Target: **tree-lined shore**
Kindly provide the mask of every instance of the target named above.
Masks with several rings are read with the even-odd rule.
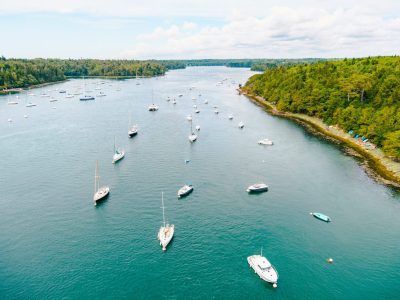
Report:
[[[252,76],[245,85],[244,89],[248,94],[261,97],[275,106],[279,111],[303,114],[321,119],[326,124],[338,127],[351,134],[355,139],[372,142],[383,150],[386,156],[396,161],[400,161],[400,57],[371,57],[370,58],[348,59],[321,62],[304,65],[286,66],[270,69],[263,73]]]

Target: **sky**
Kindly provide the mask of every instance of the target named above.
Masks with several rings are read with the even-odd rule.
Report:
[[[394,0],[253,0],[204,0],[198,1],[186,0],[92,0],[0,0],[0,56],[21,58],[89,58],[112,59],[189,59],[212,58],[293,58],[316,57],[355,57],[400,54],[400,0]]]

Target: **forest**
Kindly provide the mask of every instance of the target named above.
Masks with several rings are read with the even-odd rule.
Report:
[[[341,128],[367,138],[383,149],[386,155],[395,160],[400,161],[400,57],[394,56],[392,57],[373,57],[354,59],[348,59],[320,62],[312,64],[303,64],[291,66],[285,66],[269,69],[262,74],[258,74],[251,77],[244,87],[249,93],[260,96],[277,106],[278,110],[305,114],[320,118],[328,125],[337,125]]]
[[[185,68],[183,64],[175,62],[166,62],[162,63],[153,61],[117,60],[73,59],[7,59],[0,56],[0,90],[4,89],[13,88],[26,87],[39,84],[64,80],[68,77],[79,76],[106,76],[121,77],[143,76],[147,77],[152,76],[163,75],[168,69]]]

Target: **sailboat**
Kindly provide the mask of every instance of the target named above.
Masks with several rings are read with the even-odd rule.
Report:
[[[161,247],[162,245],[162,250],[165,251],[168,244],[169,244],[173,237],[174,233],[174,226],[175,225],[166,223],[165,218],[165,209],[163,195],[163,191],[162,194],[162,201],[163,221],[163,226],[161,226],[159,231],[158,234],[158,239],[160,242]]]
[[[197,140],[197,136],[194,132],[192,127],[192,123],[193,123],[191,119],[190,121],[191,127],[190,131],[191,133],[188,138],[190,139],[188,140],[192,143],[196,141]]]
[[[136,85],[140,85],[141,84],[139,80],[138,82],[137,72],[137,68],[136,71],[136,79],[135,77],[136,81]]]
[[[14,105],[18,104],[18,101],[14,101],[9,98],[9,99],[7,103],[9,105]],[[11,93],[9,94],[10,96],[11,98]],[[17,98],[18,100],[18,95]]]
[[[81,99],[79,100],[84,101],[91,100],[95,100],[95,98],[96,97],[85,94],[89,91],[86,90],[86,84],[85,79],[83,76],[84,84],[84,96],[79,98]]]
[[[136,134],[137,136],[138,131],[138,127],[137,125],[129,125],[131,126],[128,131],[128,136],[131,138],[135,136]],[[130,124],[131,124],[131,119],[129,123]]]
[[[104,186],[100,187],[100,177],[98,171],[98,161],[96,161],[95,178],[94,194],[93,199],[95,207],[96,206],[98,201],[99,202],[105,199],[109,194],[110,190],[109,186]]]
[[[116,142],[114,137],[114,152],[112,164],[113,162],[114,164],[123,158],[124,158],[125,154],[124,150],[121,150],[116,147]]]
[[[29,107],[33,107],[37,106],[37,104],[30,101],[24,106]],[[27,99],[28,97],[28,93],[26,97]]]

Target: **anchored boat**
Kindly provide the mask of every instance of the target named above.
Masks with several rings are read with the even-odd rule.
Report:
[[[270,140],[266,138],[261,140],[260,141],[259,139],[258,144],[263,145],[273,145],[273,142]]]
[[[177,194],[179,198],[184,197],[190,194],[193,190],[193,186],[191,185],[184,185],[183,187],[178,190]]]
[[[112,163],[114,164],[123,158],[124,158],[125,153],[124,150],[121,150],[116,147],[116,142],[114,137],[114,152],[113,159]]]
[[[331,222],[331,221],[330,217],[321,213],[315,212],[313,213],[309,213],[312,215],[316,218],[325,222]]]
[[[163,191],[162,194],[162,200],[163,220],[163,226],[161,226],[159,231],[158,234],[158,238],[162,247],[162,250],[165,251],[168,245],[172,239],[174,234],[174,226],[175,225],[166,223],[165,218],[165,209],[163,197]]]
[[[96,162],[95,177],[95,183],[94,194],[93,199],[95,207],[96,206],[98,202],[105,199],[109,194],[110,190],[109,186],[104,186],[100,187],[100,177],[98,171],[98,162]]]
[[[264,183],[259,183],[249,186],[247,190],[245,190],[249,193],[259,193],[268,191],[268,185],[267,185]]]
[[[275,289],[277,286],[278,277],[279,277],[278,273],[276,270],[268,260],[268,259],[262,256],[262,252],[261,250],[261,255],[253,255],[248,257],[247,260],[251,268],[258,274],[261,279],[267,282],[272,284]]]

